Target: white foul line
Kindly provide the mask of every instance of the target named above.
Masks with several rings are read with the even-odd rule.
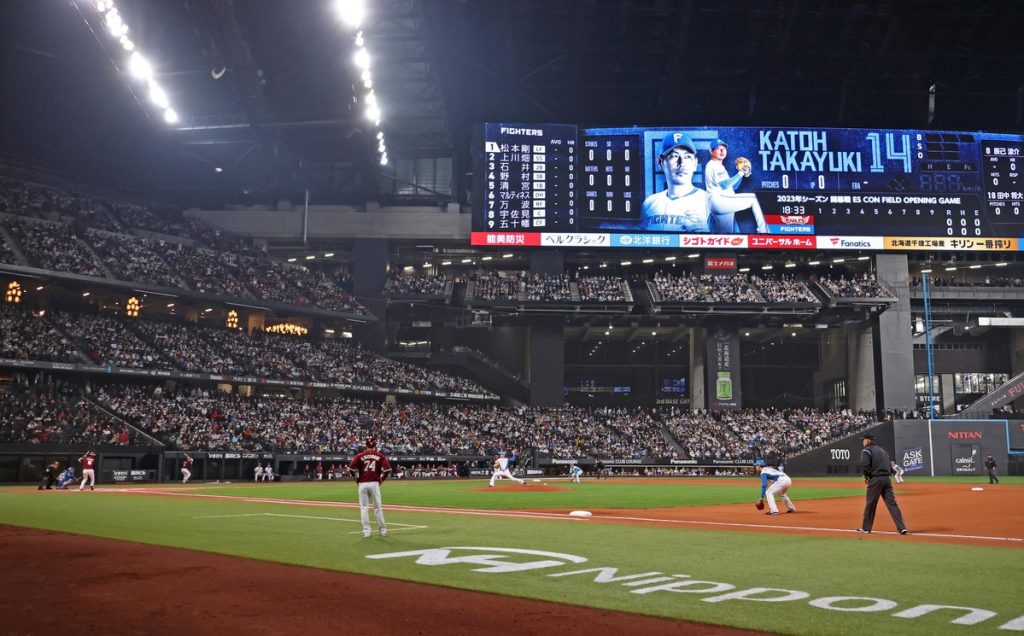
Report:
[[[832,528],[727,522],[652,518],[628,516],[606,515],[596,515],[588,518],[570,517],[565,513],[524,512],[516,511],[493,511],[453,508],[439,508],[403,505],[390,505],[386,509],[439,514],[455,514],[477,516],[526,518],[582,522],[599,520],[608,521],[620,520],[659,524],[766,529],[785,531],[789,530],[819,532],[830,532],[846,534],[860,534],[855,530]],[[124,489],[124,494],[140,494],[221,499],[251,503],[262,503],[303,506],[356,508],[359,504],[343,502],[327,502],[300,500],[287,500],[176,492],[172,491],[140,489]],[[935,533],[911,533],[916,536],[950,539],[959,539],[1016,542],[1024,542],[1024,538]],[[899,536],[895,531],[874,531],[870,534],[889,534]]]

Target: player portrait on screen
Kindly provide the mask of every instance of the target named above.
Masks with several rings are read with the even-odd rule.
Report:
[[[750,161],[743,157],[736,160],[737,173],[730,177],[724,163],[728,152],[728,144],[721,139],[714,139],[710,146],[710,158],[705,167],[704,175],[705,179],[704,183],[710,198],[712,233],[767,233],[767,228],[764,216],[756,195],[752,193],[736,193],[734,188],[751,175],[752,169]]]
[[[711,231],[708,193],[692,184],[697,164],[696,148],[691,138],[683,133],[675,132],[665,136],[661,145],[661,152],[658,157],[658,164],[666,179],[666,190],[649,195],[642,204],[641,227],[646,230],[688,233],[706,233]]]

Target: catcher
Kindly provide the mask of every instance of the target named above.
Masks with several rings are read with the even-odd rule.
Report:
[[[779,511],[776,505],[775,494],[779,494],[787,507],[787,513],[792,513],[796,511],[795,506],[787,493],[792,484],[791,478],[779,468],[766,467],[764,459],[758,459],[755,463],[755,469],[761,477],[761,495],[755,506],[759,511],[764,509],[766,496],[769,509],[765,514],[770,515],[778,515]]]
[[[711,222],[711,231],[719,233],[750,233],[756,229],[756,233],[767,233],[767,228],[763,213],[755,194],[751,193],[737,194],[734,189],[743,179],[751,176],[752,166],[748,159],[741,157],[734,162],[739,172],[730,177],[724,163],[728,150],[727,143],[719,138],[711,142],[710,149],[711,158],[705,167],[705,186],[710,198]],[[748,209],[752,211],[755,227],[746,228],[736,217],[737,213]]]

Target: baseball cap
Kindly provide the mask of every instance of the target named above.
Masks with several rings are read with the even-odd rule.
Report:
[[[728,144],[723,140],[719,138],[711,142],[710,147],[711,150],[715,150],[717,147],[722,146],[728,147]]]
[[[765,461],[762,459],[757,459],[754,464],[755,466],[764,467],[766,466]]]
[[[868,433],[864,433],[862,437],[864,439],[873,440],[875,439],[875,435],[873,433],[869,432]]]
[[[667,134],[663,139],[661,147],[661,154],[663,155],[676,147],[682,147],[687,149],[696,154],[696,148],[691,138],[683,133],[677,132]]]

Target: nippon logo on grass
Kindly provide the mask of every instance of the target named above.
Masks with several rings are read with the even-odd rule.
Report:
[[[742,588],[727,582],[696,579],[688,574],[675,573],[671,574],[655,571],[619,574],[619,568],[606,566],[574,569],[543,574],[549,578],[578,577],[592,584],[621,586],[625,592],[636,595],[675,594],[706,595],[699,601],[707,603],[723,603],[742,602],[775,603],[805,602],[812,607],[832,611],[862,613],[890,612],[899,608],[897,601],[881,598],[843,595],[813,598],[810,592],[792,589],[761,586]],[[473,565],[472,571],[487,574],[497,574],[569,567],[588,562],[586,557],[571,554],[527,549],[472,546],[453,546],[366,555],[368,559],[380,560],[387,559],[414,558],[416,564],[426,566]],[[938,604],[919,604],[892,612],[891,617],[910,619],[941,611],[951,616],[950,623],[965,626],[980,624],[996,616],[996,612],[979,608]],[[998,629],[1010,631],[1024,631],[1024,615],[999,625]]]

